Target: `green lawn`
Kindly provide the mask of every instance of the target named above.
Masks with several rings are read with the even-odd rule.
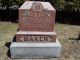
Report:
[[[76,37],[77,39],[80,32],[80,26],[71,25],[63,24],[56,23],[55,27],[56,33],[57,31],[57,36],[62,46],[61,58],[60,56],[60,58],[56,58],[44,59],[10,59],[12,58],[8,57],[7,52],[8,54],[8,50],[9,48],[7,46],[8,42],[11,42],[12,41],[14,37],[16,32],[17,32],[18,27],[18,23],[4,22],[0,22],[0,60],[80,60],[80,43],[77,42]]]

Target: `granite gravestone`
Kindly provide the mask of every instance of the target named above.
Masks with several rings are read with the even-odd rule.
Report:
[[[16,42],[12,42],[11,46],[10,47],[11,57],[14,58],[28,58],[26,57],[31,58],[35,58],[39,57],[37,58],[53,57],[58,57],[60,56],[61,46],[57,39],[57,36],[54,28],[55,24],[55,19],[56,11],[49,2],[45,2],[31,1],[26,1],[19,9],[19,30],[16,34]]]

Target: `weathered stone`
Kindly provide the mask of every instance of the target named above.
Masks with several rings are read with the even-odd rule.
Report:
[[[20,31],[16,33],[16,41],[19,42],[56,42],[56,33],[54,32],[34,32],[24,31]]]
[[[22,31],[54,31],[55,18],[56,10],[52,7],[50,3],[46,2],[26,2],[20,7],[19,12],[19,30]],[[25,7],[26,7],[26,8],[25,9]]]
[[[60,57],[61,47],[60,43],[59,43],[57,39],[55,43],[51,42],[53,43],[28,43],[16,42],[12,42],[10,47],[11,57],[12,58],[49,58],[56,57]]]
[[[19,9],[19,30],[16,34],[16,42],[12,42],[10,48],[11,58],[41,58],[60,57],[61,47],[61,46],[57,39],[56,40],[57,36],[54,28],[55,24],[55,17],[56,11],[49,2],[31,1],[25,1],[25,2]]]

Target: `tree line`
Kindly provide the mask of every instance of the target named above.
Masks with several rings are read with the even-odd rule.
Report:
[[[47,1],[51,3],[56,9],[58,11],[64,11],[62,10],[70,11],[74,11],[72,10],[76,11],[80,11],[80,0],[31,0],[34,1]],[[17,9],[22,5],[25,0],[0,0],[0,9]]]

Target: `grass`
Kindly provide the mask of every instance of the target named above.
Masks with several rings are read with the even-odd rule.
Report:
[[[60,58],[56,58],[44,59],[11,59],[7,54],[9,49],[6,44],[7,44],[7,43],[12,41],[17,31],[18,27],[18,23],[4,22],[0,22],[0,60],[80,60],[80,43],[77,42],[77,39],[80,32],[80,26],[71,25],[63,24],[56,23],[55,27],[56,33],[57,31],[57,36],[62,46],[61,58],[60,56]]]

